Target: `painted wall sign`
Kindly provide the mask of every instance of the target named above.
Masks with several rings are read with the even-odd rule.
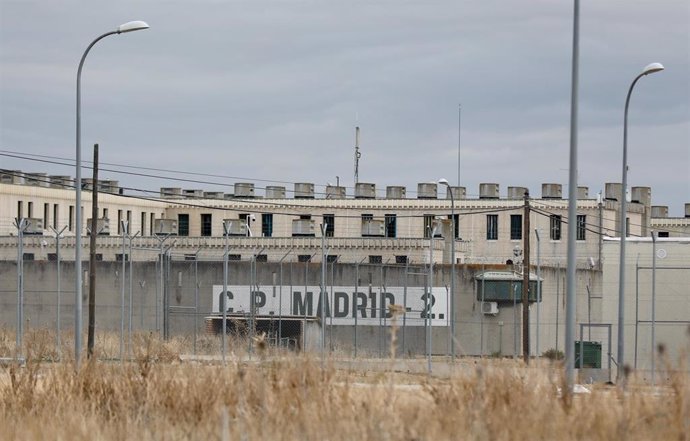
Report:
[[[433,287],[429,306],[427,301],[424,287],[407,287],[406,296],[404,287],[386,287],[385,291],[380,289],[370,289],[365,286],[355,293],[354,287],[328,286],[325,302],[325,313],[327,322],[336,325],[354,325],[356,316],[358,325],[391,325],[391,313],[388,306],[395,304],[405,307],[405,326],[423,326],[430,315],[432,326],[449,326],[448,307],[448,290],[444,287]],[[279,286],[267,286],[254,291],[255,298],[256,314],[282,316],[290,318],[301,317],[321,317],[320,287],[307,287],[306,293],[303,287],[293,286],[290,293],[290,286]],[[228,286],[226,297],[227,313],[250,313],[250,286]],[[223,285],[212,285],[212,311],[220,314],[223,291]],[[398,319],[398,325],[402,326],[402,314]]]

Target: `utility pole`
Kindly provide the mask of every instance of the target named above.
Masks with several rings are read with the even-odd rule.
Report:
[[[95,339],[95,303],[96,281],[95,271],[96,259],[96,237],[99,233],[98,226],[98,161],[99,148],[98,144],[94,144],[93,157],[93,172],[92,195],[92,213],[90,237],[89,276],[88,334],[87,347],[87,355],[90,359],[93,355]],[[123,263],[125,257],[123,251]],[[80,210],[78,206],[75,209]]]
[[[523,249],[523,272],[522,295],[522,313],[523,317],[522,324],[523,346],[523,360],[528,365],[530,354],[529,331],[529,301],[528,297],[530,273],[530,216],[529,193],[527,190],[524,195],[524,206]]]

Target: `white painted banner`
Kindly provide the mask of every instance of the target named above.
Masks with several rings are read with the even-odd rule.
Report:
[[[431,306],[427,301],[424,287],[386,287],[385,291],[380,289],[360,288],[356,295],[353,287],[328,286],[325,301],[326,307],[325,314],[327,323],[335,325],[391,325],[391,314],[388,307],[392,304],[404,306],[406,311],[404,316],[406,326],[424,326],[430,311],[432,326],[449,326],[448,307],[448,290],[444,287],[432,287]],[[255,297],[256,314],[281,316],[289,318],[302,317],[321,317],[320,287],[307,287],[305,296],[304,287],[293,286],[290,293],[290,286],[267,286],[254,291]],[[250,313],[250,286],[231,285],[227,287],[226,306],[228,313]],[[222,313],[221,305],[223,285],[213,285],[212,294],[212,312]],[[402,326],[403,316],[398,316],[398,326]]]

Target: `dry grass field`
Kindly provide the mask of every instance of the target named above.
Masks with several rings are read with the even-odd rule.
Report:
[[[189,352],[189,341],[175,340],[164,342],[145,334],[135,336],[132,360],[124,363],[110,360],[120,350],[117,335],[97,340],[97,361],[84,361],[78,372],[69,353],[64,353],[62,362],[55,361],[54,336],[46,331],[32,331],[25,337],[25,365],[7,362],[0,367],[0,438],[10,440],[166,440],[187,439],[210,440],[500,440],[523,439],[565,440],[690,440],[690,383],[684,370],[670,371],[666,362],[665,385],[655,390],[637,383],[633,375],[627,388],[595,386],[590,394],[578,394],[571,400],[560,394],[562,378],[558,366],[536,368],[486,360],[470,361],[448,378],[429,377],[425,375],[336,368],[335,359],[327,359],[323,370],[320,359],[259,348],[250,361],[242,351],[245,345],[233,341],[227,363],[181,361],[180,355]],[[0,355],[13,351],[14,334],[0,330]],[[217,348],[217,339],[208,338],[206,349]]]

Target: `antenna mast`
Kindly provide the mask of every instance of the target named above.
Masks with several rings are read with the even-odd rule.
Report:
[[[354,181],[356,185],[358,182],[359,160],[361,156],[361,154],[359,150],[359,133],[360,129],[359,126],[356,126],[355,137],[355,151],[354,174]]]

